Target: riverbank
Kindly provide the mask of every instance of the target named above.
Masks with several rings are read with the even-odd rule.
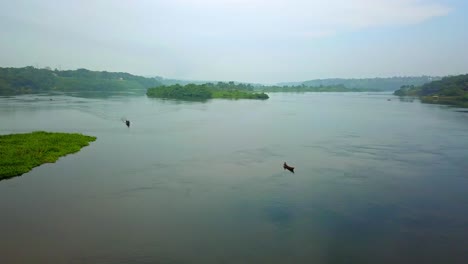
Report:
[[[462,107],[468,107],[468,74],[455,76],[445,77],[443,79],[425,84],[421,86],[415,86],[409,85],[403,86],[398,90],[394,92],[394,95],[401,96],[412,96],[419,97],[423,103],[451,105]]]
[[[468,108],[468,100],[464,99],[463,97],[449,96],[422,96],[424,97],[420,97],[421,102],[425,103],[436,104],[450,105],[459,107]]]
[[[78,152],[82,148],[89,145],[89,142],[95,141],[97,137],[88,136],[75,133],[56,133],[40,131],[29,133],[19,134],[0,135],[0,180],[19,176],[45,163],[53,163],[63,156],[69,154]]]

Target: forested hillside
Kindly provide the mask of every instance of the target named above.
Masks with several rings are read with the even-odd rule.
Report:
[[[40,69],[29,66],[22,68],[0,68],[0,95],[7,95],[33,93],[53,91],[111,91],[134,90],[141,90],[143,94],[147,88],[157,86],[161,84],[156,78],[147,78],[126,73],[118,72],[94,71],[83,69],[62,71],[47,69]]]
[[[393,94],[401,96],[416,96],[420,97],[425,102],[437,103],[446,104],[453,104],[463,106],[468,106],[468,74],[455,76],[445,77],[440,80],[431,82],[420,86],[407,85],[402,87]]]

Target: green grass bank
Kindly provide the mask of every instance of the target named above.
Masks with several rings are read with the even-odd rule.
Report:
[[[71,153],[78,152],[81,148],[89,145],[89,142],[95,141],[97,137],[88,136],[75,133],[56,133],[40,131],[30,133],[18,134],[0,135],[0,180],[10,178],[21,175],[44,163],[53,163],[61,157]]]

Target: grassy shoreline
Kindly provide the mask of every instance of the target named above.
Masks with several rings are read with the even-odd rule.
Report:
[[[61,157],[69,154],[78,152],[81,148],[89,145],[89,142],[95,141],[97,137],[88,136],[75,133],[58,133],[39,131],[29,133],[19,134],[0,135],[0,180],[6,179],[21,175],[45,163],[53,163]]]

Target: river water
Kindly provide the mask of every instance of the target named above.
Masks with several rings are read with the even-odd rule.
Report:
[[[78,153],[63,157],[53,164],[44,164],[21,176],[0,182],[0,263],[426,263],[468,263],[468,113],[446,106],[422,104],[418,101],[402,101],[387,93],[323,93],[283,94],[270,94],[270,100],[212,100],[205,102],[191,102],[151,99],[141,96],[80,97],[61,95],[32,95],[0,98],[0,134],[19,133],[39,130],[84,133],[98,138]],[[282,169],[283,161],[297,168],[295,175]],[[121,119],[126,118],[132,122],[128,129]]]

